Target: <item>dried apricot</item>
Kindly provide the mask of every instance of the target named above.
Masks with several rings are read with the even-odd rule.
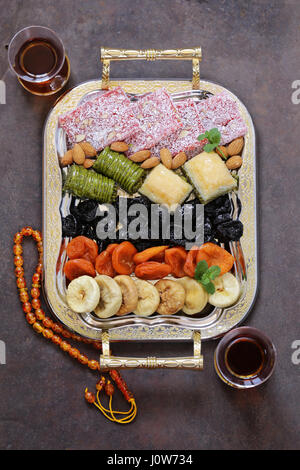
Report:
[[[94,241],[87,237],[83,236],[79,236],[72,239],[69,243],[66,250],[68,255],[69,259],[77,259],[82,258],[86,259],[94,264],[96,258],[98,254],[98,245]]]
[[[118,274],[129,275],[134,271],[135,264],[133,260],[134,256],[137,252],[137,250],[132,243],[128,242],[129,241],[125,241],[120,244],[113,250],[112,257],[112,264],[114,269]]]
[[[187,254],[186,250],[182,247],[172,247],[174,248],[167,249],[165,252],[165,260],[166,264],[170,265],[172,270],[173,271],[171,271],[174,276],[178,278],[184,277],[187,275],[186,274],[183,268],[185,264],[187,256]]]
[[[195,273],[195,269],[197,264],[197,255],[199,248],[200,247],[195,246],[191,248],[192,249],[188,252],[187,257],[185,263],[183,267],[185,274],[193,278]]]
[[[163,254],[168,247],[169,246],[159,246],[155,247],[151,247],[146,249],[141,252],[137,253],[133,258],[134,263],[137,264],[143,263],[153,259],[153,258],[159,256],[162,252]]]
[[[89,261],[85,259],[73,259],[68,261],[67,261],[64,267],[64,272],[67,279],[71,281],[74,279],[83,275],[87,275],[92,277],[96,277],[96,272],[92,263]]]
[[[198,262],[204,259],[207,261],[209,267],[213,265],[219,266],[221,270],[220,276],[231,270],[234,263],[234,258],[228,251],[221,247],[211,242],[207,242],[201,246],[198,252],[197,257],[197,262]]]
[[[149,261],[147,262],[141,263],[136,266],[135,270],[135,274],[138,278],[146,280],[152,280],[159,279],[163,278],[168,275],[171,274],[171,266],[167,264],[153,261]]]

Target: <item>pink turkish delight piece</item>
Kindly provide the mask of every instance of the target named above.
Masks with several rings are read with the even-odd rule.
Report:
[[[247,133],[247,126],[240,114],[238,105],[234,99],[230,96],[228,92],[224,91],[198,103],[198,109],[200,118],[205,129],[206,132],[213,128],[217,128],[221,134],[221,145],[225,145],[238,137],[243,136]]]
[[[128,154],[130,155],[138,151],[145,149],[149,149],[153,147],[166,137],[182,127],[182,123],[177,111],[169,94],[163,87],[150,94],[143,97],[136,102],[136,116],[139,121],[140,130],[125,141],[129,144],[129,149]]]
[[[100,150],[115,141],[122,141],[127,139],[139,129],[139,123],[134,114],[135,107],[120,86],[116,88],[93,99],[85,102],[74,110],[59,117],[59,123],[66,133],[70,144],[74,144],[79,140],[85,140],[93,145],[96,150]]]
[[[214,127],[222,126],[226,126],[228,122],[240,116],[238,106],[235,100],[225,91],[204,100],[200,101],[198,105],[199,113],[203,124],[206,130],[210,125],[210,129]]]
[[[236,118],[231,120],[227,125],[222,127],[219,129],[221,134],[221,145],[225,145],[237,138],[243,136],[247,133],[247,127],[242,117],[240,116]]]
[[[202,124],[195,101],[191,99],[188,99],[175,103],[176,108],[182,121],[182,128],[173,133],[164,139],[152,149],[152,153],[159,157],[161,148],[168,148],[173,157],[181,151],[188,153],[195,150],[201,150],[207,141],[206,139],[200,142],[197,139],[199,135],[205,132],[204,126]]]

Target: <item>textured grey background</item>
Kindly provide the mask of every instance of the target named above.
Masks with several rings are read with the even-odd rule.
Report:
[[[6,342],[8,364],[0,366],[0,448],[6,449],[299,449],[299,367],[291,362],[291,343],[300,337],[296,288],[299,284],[299,270],[296,249],[299,255],[299,219],[296,214],[299,204],[298,181],[299,126],[300,106],[291,103],[292,82],[300,77],[300,4],[297,0],[209,1],[183,0],[112,0],[108,1],[48,0],[0,1],[0,78],[5,80],[7,88],[7,105],[0,105],[1,154],[0,159],[1,191],[1,306],[0,339]],[[245,324],[263,329],[274,341],[278,351],[277,369],[269,382],[256,390],[242,392],[229,389],[216,376],[213,367],[213,354],[217,341],[203,344],[205,368],[201,373],[173,371],[128,371],[124,374],[138,401],[138,417],[131,425],[123,427],[110,423],[84,401],[83,392],[86,385],[92,390],[97,379],[95,374],[76,363],[57,348],[33,332],[26,322],[18,299],[13,270],[12,241],[14,233],[24,225],[40,228],[42,219],[41,188],[43,122],[55,98],[36,98],[24,91],[7,68],[7,52],[5,46],[16,31],[31,24],[39,24],[51,27],[59,33],[66,47],[72,65],[72,75],[68,87],[100,75],[99,50],[101,45],[131,48],[163,48],[203,46],[202,76],[230,88],[245,104],[253,117],[257,132],[258,187],[260,224],[259,229],[259,294],[254,309]],[[111,73],[115,77],[191,77],[191,66],[187,63],[169,62],[145,63],[113,63]],[[187,354],[190,344],[118,345],[112,347],[116,354]],[[35,268],[36,256],[33,243],[27,241],[25,259],[28,274]],[[116,404],[122,406],[123,400],[116,396]],[[96,352],[90,350],[89,355],[96,358]]]

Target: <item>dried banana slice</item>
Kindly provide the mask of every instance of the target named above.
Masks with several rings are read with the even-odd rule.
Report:
[[[106,275],[99,275],[94,278],[100,288],[100,300],[97,306],[94,310],[94,313],[100,318],[108,318],[115,315],[119,310],[121,306],[122,302],[122,293],[120,287],[116,281],[110,277]]]
[[[94,278],[86,275],[83,275],[71,281],[67,289],[66,297],[68,305],[74,312],[81,313],[88,313],[94,310],[98,304],[100,299],[100,290],[98,285]]]
[[[186,293],[184,307],[182,308],[183,312],[189,315],[193,315],[202,311],[206,305],[208,301],[208,294],[202,285],[194,279],[191,278],[187,276],[182,278],[181,278],[176,281],[182,285]]]
[[[138,290],[136,285],[134,281],[130,276],[126,275],[117,275],[114,279],[120,287],[122,294],[122,302],[121,306],[116,315],[121,316],[134,311],[136,309],[138,302]]]
[[[149,316],[154,313],[157,309],[160,302],[160,296],[155,286],[147,281],[145,280],[137,279],[134,281],[137,287],[138,291],[138,303],[136,308],[133,313],[140,316]]]
[[[183,308],[185,300],[185,291],[183,287],[176,281],[164,279],[158,281],[155,285],[160,295],[160,304],[157,309],[157,312],[162,315],[170,315],[174,314]]]
[[[215,307],[224,308],[228,307],[236,303],[241,293],[241,287],[239,282],[232,273],[227,272],[223,275],[216,278],[213,282],[215,286],[215,293],[210,295],[209,296],[208,302]]]

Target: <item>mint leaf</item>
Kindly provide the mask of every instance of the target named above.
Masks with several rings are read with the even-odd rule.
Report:
[[[218,129],[217,128],[212,128],[209,132],[209,134],[208,138],[210,142],[211,143],[215,143],[217,146],[220,143],[221,139],[221,135]]]
[[[210,144],[206,144],[204,147],[204,151],[208,152],[208,153],[213,151],[215,149],[216,145],[214,144],[208,143]]]
[[[195,274],[194,276],[197,281],[202,284],[204,288],[209,294],[213,294],[215,291],[215,287],[212,281],[213,280],[220,274],[221,270],[219,266],[215,265],[208,267],[208,262],[207,264],[206,260],[201,260],[201,261],[197,263],[197,265],[195,269]]]
[[[210,294],[214,294],[215,290],[215,287],[213,283],[212,282],[208,282],[210,283],[205,286],[204,287],[206,291]]]
[[[214,265],[210,267],[209,267],[206,273],[204,274],[208,274],[210,279],[212,280],[216,278],[216,277],[220,275],[221,270],[219,266],[215,265]]]
[[[212,128],[211,130],[207,131],[203,134],[200,134],[197,139],[200,141],[204,139],[208,139],[209,143],[205,145],[204,149],[205,151],[210,152],[214,150],[220,143],[221,139],[221,135],[218,129],[216,128]]]
[[[201,260],[203,261],[198,262],[195,270],[195,279],[200,281],[205,272],[208,270],[208,265],[206,261],[205,260]]]
[[[201,134],[197,137],[197,141],[198,140],[200,141],[205,139],[208,138],[208,134],[207,130],[204,134]]]

